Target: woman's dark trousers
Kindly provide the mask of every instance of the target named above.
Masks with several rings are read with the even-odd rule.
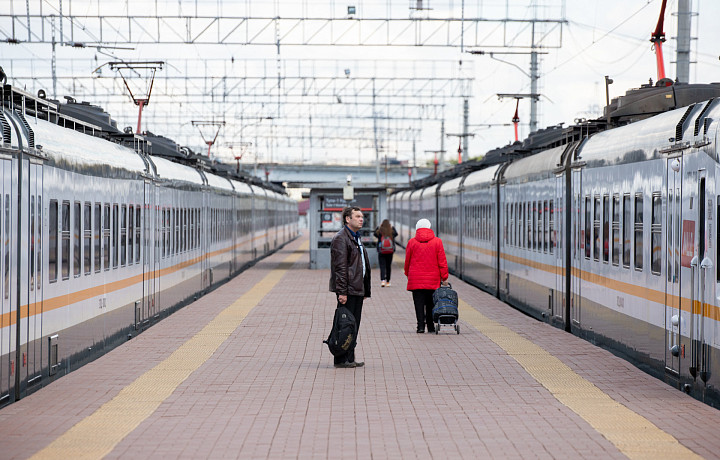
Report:
[[[380,274],[381,280],[390,281],[391,273],[391,269],[393,257],[394,254],[386,254],[378,253],[378,258],[380,269]]]
[[[417,330],[420,331],[425,329],[425,325],[426,323],[428,332],[435,332],[434,324],[432,319],[433,299],[432,297],[435,290],[419,289],[412,292],[417,321]]]

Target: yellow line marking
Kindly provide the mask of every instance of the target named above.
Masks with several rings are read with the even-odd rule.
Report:
[[[166,359],[139,377],[91,415],[82,420],[46,447],[30,458],[35,459],[53,459],[62,458],[85,459],[99,459],[111,452],[113,448],[155,411],[164,400],[187,378],[204,363],[235,330],[250,312],[280,280],[287,270],[283,269],[274,269],[249,291],[222,311],[199,332],[181,346]],[[308,251],[310,241],[305,241],[299,249],[303,252],[295,251],[282,262],[294,263]]]
[[[632,459],[677,459],[702,458],[678,442],[676,438],[663,431],[647,419],[614,400],[590,382],[579,375],[550,353],[506,327],[484,316],[464,301],[460,299],[460,317],[494,342],[514,359],[559,401],[581,417],[597,431],[616,446],[623,454]]]

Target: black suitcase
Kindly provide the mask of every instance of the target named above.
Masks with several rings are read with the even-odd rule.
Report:
[[[456,323],[459,317],[458,310],[458,297],[457,292],[452,289],[451,286],[440,286],[433,294],[433,300],[434,306],[432,311],[433,321],[435,328],[436,335],[439,331],[441,326],[452,326],[458,335],[459,333],[459,325]]]

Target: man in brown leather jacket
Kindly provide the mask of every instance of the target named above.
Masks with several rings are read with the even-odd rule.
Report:
[[[359,207],[348,207],[343,210],[342,218],[345,225],[333,238],[331,244],[331,273],[329,287],[331,291],[336,293],[338,306],[343,305],[355,316],[358,333],[361,319],[363,300],[370,297],[370,265],[367,253],[360,240],[359,231],[362,227],[364,220],[363,214]],[[343,355],[334,357],[334,366],[342,368],[352,368],[364,366],[364,362],[355,362],[354,348]]]

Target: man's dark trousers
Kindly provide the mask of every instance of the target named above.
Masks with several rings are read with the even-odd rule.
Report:
[[[344,306],[355,316],[357,330],[359,333],[363,301],[364,300],[363,296],[347,295],[347,302],[343,305],[338,300],[337,307]],[[354,348],[343,355],[334,356],[334,364],[341,364],[347,362],[355,362]]]

